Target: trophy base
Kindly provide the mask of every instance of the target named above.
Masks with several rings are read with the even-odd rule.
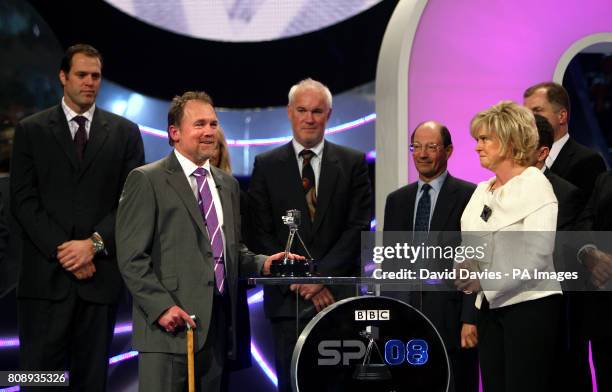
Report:
[[[286,259],[280,262],[273,262],[270,268],[271,275],[275,277],[308,277],[313,276],[314,271],[313,264],[312,260],[305,260],[307,261],[298,260]]]
[[[360,364],[356,366],[355,371],[353,375],[353,379],[367,381],[375,381],[390,380],[392,377],[387,365],[383,364]]]

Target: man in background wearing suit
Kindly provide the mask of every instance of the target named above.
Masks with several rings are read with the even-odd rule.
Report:
[[[187,383],[186,338],[185,323],[194,328],[195,371],[197,390],[212,392],[220,390],[223,371],[227,358],[236,359],[236,334],[238,279],[240,274],[257,274],[261,271],[268,272],[271,260],[283,258],[284,253],[278,253],[271,257],[253,255],[241,242],[239,186],[235,178],[210,164],[209,158],[214,154],[218,121],[211,98],[204,92],[187,92],[172,101],[168,116],[169,143],[175,148],[167,157],[132,171],[126,181],[117,216],[117,251],[120,270],[133,298],[133,347],[139,351],[139,390],[144,391],[176,392],[185,390]],[[196,316],[195,321],[190,318],[190,313]]]
[[[451,176],[447,170],[447,162],[453,151],[451,136],[447,127],[434,121],[428,121],[418,125],[412,135],[410,148],[415,166],[419,174],[419,180],[395,191],[388,195],[385,208],[384,231],[422,232],[439,231],[460,231],[460,217],[476,186]],[[442,336],[448,352],[451,365],[451,391],[477,392],[478,387],[478,370],[477,353],[474,348],[477,344],[476,317],[477,311],[474,305],[475,296],[453,291],[387,291],[385,294],[408,302],[416,306],[431,320]],[[428,240],[444,241],[440,238]],[[448,268],[452,268],[451,260]]]
[[[317,80],[305,79],[291,88],[289,94],[288,115],[293,131],[293,141],[256,157],[249,192],[253,216],[254,242],[259,244],[262,254],[284,247],[288,236],[288,228],[283,223],[281,217],[290,209],[301,210],[302,222],[299,230],[307,248],[318,264],[318,271],[323,276],[356,276],[360,269],[359,258],[360,254],[361,232],[369,230],[371,215],[371,190],[366,161],[363,153],[332,143],[324,139],[325,128],[332,111],[332,96],[328,88]],[[341,298],[355,293],[350,287],[329,287],[318,284],[302,284],[289,287],[273,286],[264,286],[264,308],[266,315],[272,322],[275,346],[275,360],[279,391],[291,391],[290,372],[291,357],[296,341],[296,294],[290,290],[298,291],[301,296],[299,303],[301,321],[308,321],[313,315]],[[301,246],[296,246],[296,253],[305,254]]]
[[[570,110],[570,102],[568,93],[561,85],[551,82],[543,82],[530,87],[524,92],[524,105],[535,114],[540,114],[548,120],[554,131],[554,143],[545,162],[546,166],[554,173],[570,182],[582,190],[586,198],[590,196],[597,176],[606,170],[606,166],[602,157],[596,152],[576,142],[568,133]]]
[[[535,114],[536,124],[539,136],[539,142],[535,154],[535,159],[534,166],[543,171],[553,187],[554,192],[559,204],[557,223],[557,230],[573,230],[576,219],[582,210],[586,200],[583,192],[579,188],[550,170],[545,163],[549,155],[553,145],[553,129],[548,120],[543,116]]]
[[[588,339],[585,334],[584,325],[584,300],[588,300],[583,293],[576,292],[579,282],[569,282],[564,285],[563,312],[560,339],[558,346],[559,351],[555,357],[557,362],[556,367],[564,377],[554,377],[553,384],[555,390],[592,391],[590,370],[588,360]],[[534,166],[542,170],[550,182],[558,202],[557,231],[570,231],[575,230],[576,220],[582,211],[586,201],[582,190],[556,174],[546,167],[545,163],[553,144],[553,128],[545,117],[535,114],[536,125],[538,130],[539,140],[538,146],[534,153]],[[557,249],[554,256],[555,268],[558,272],[563,271],[575,271],[577,267],[575,254],[576,250],[564,241],[564,233],[557,237]],[[585,271],[579,271],[581,277]]]
[[[115,256],[115,216],[121,190],[128,173],[144,161],[143,143],[137,125],[121,117],[97,108],[95,102],[101,80],[102,57],[94,47],[80,44],[70,47],[62,60],[59,75],[64,91],[61,104],[24,119],[16,126],[10,176],[12,212],[23,229],[22,259],[17,291],[19,316],[20,360],[22,370],[65,370],[67,365],[70,372],[70,388],[74,390],[105,391],[109,350],[114,328],[116,308],[122,286]]]
[[[591,292],[586,293],[588,299],[585,303],[585,325],[587,335],[591,343],[592,352],[597,384],[599,391],[612,391],[612,311],[612,295],[610,291],[612,274],[612,246],[609,240],[609,234],[612,229],[612,171],[607,171],[597,178],[592,195],[579,219],[579,226],[588,230],[596,231],[604,231],[608,233],[592,233],[597,240],[599,248],[591,246],[584,247],[579,254],[579,258],[591,274]],[[600,291],[605,285],[606,289]]]

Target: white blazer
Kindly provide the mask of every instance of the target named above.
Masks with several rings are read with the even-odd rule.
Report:
[[[466,206],[461,219],[461,228],[467,238],[469,242],[475,241],[485,245],[484,257],[478,259],[476,264],[479,271],[488,271],[496,276],[491,279],[480,279],[482,290],[476,298],[476,307],[480,308],[484,294],[491,308],[496,308],[545,297],[554,294],[561,294],[560,282],[550,278],[554,273],[553,256],[558,204],[551,185],[541,171],[533,167],[529,167],[501,187],[489,191],[496,177],[480,183]],[[490,209],[490,215],[486,221],[480,217],[486,204]],[[522,274],[517,277],[517,271]]]

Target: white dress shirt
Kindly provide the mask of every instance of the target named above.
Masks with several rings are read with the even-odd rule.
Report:
[[[198,192],[196,179],[193,173],[196,169],[200,167],[184,156],[175,149],[174,152],[176,156],[195,197],[196,201],[199,200],[199,196]],[[223,216],[223,209],[217,188],[211,172],[210,164],[210,160],[207,160],[201,167],[208,171],[207,179],[207,183],[212,195],[215,209],[220,227],[223,229],[223,225],[224,221]],[[221,230],[224,245],[225,249],[225,240],[224,230]],[[224,249],[224,254],[226,254],[226,250]]]
[[[563,147],[567,142],[569,139],[569,133],[566,133],[565,135],[553,143],[548,156],[545,161],[546,166],[550,168],[551,168],[553,164],[560,152]]]

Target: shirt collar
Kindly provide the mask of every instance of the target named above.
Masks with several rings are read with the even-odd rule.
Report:
[[[206,162],[201,166],[199,166],[183,155],[174,148],[174,152],[184,173],[189,178],[198,167],[202,167],[210,173],[211,173],[210,166],[210,160],[206,160]]]
[[[448,174],[448,172],[446,169],[444,172],[434,179],[428,183],[433,189],[436,193],[439,193],[444,182]],[[418,180],[418,184],[417,195],[420,194],[422,187],[426,182],[425,182],[419,178]]]
[[[89,124],[91,124],[91,123],[95,109],[95,103],[86,111],[85,112],[80,114],[75,112],[66,104],[65,99],[63,96],[61,103],[61,105],[67,120],[70,123],[74,118],[75,117],[80,115],[86,118],[87,119]]]
[[[325,140],[324,139],[312,148],[308,149],[314,152],[316,156],[320,158],[323,150]],[[294,139],[292,139],[292,143],[296,157],[297,158],[298,158],[301,151],[307,149]]]
[[[569,133],[566,133],[566,134],[556,141],[553,144],[550,150],[549,155],[546,160],[546,166],[551,167],[553,162],[555,161],[560,152],[563,147],[567,142],[569,139]]]

